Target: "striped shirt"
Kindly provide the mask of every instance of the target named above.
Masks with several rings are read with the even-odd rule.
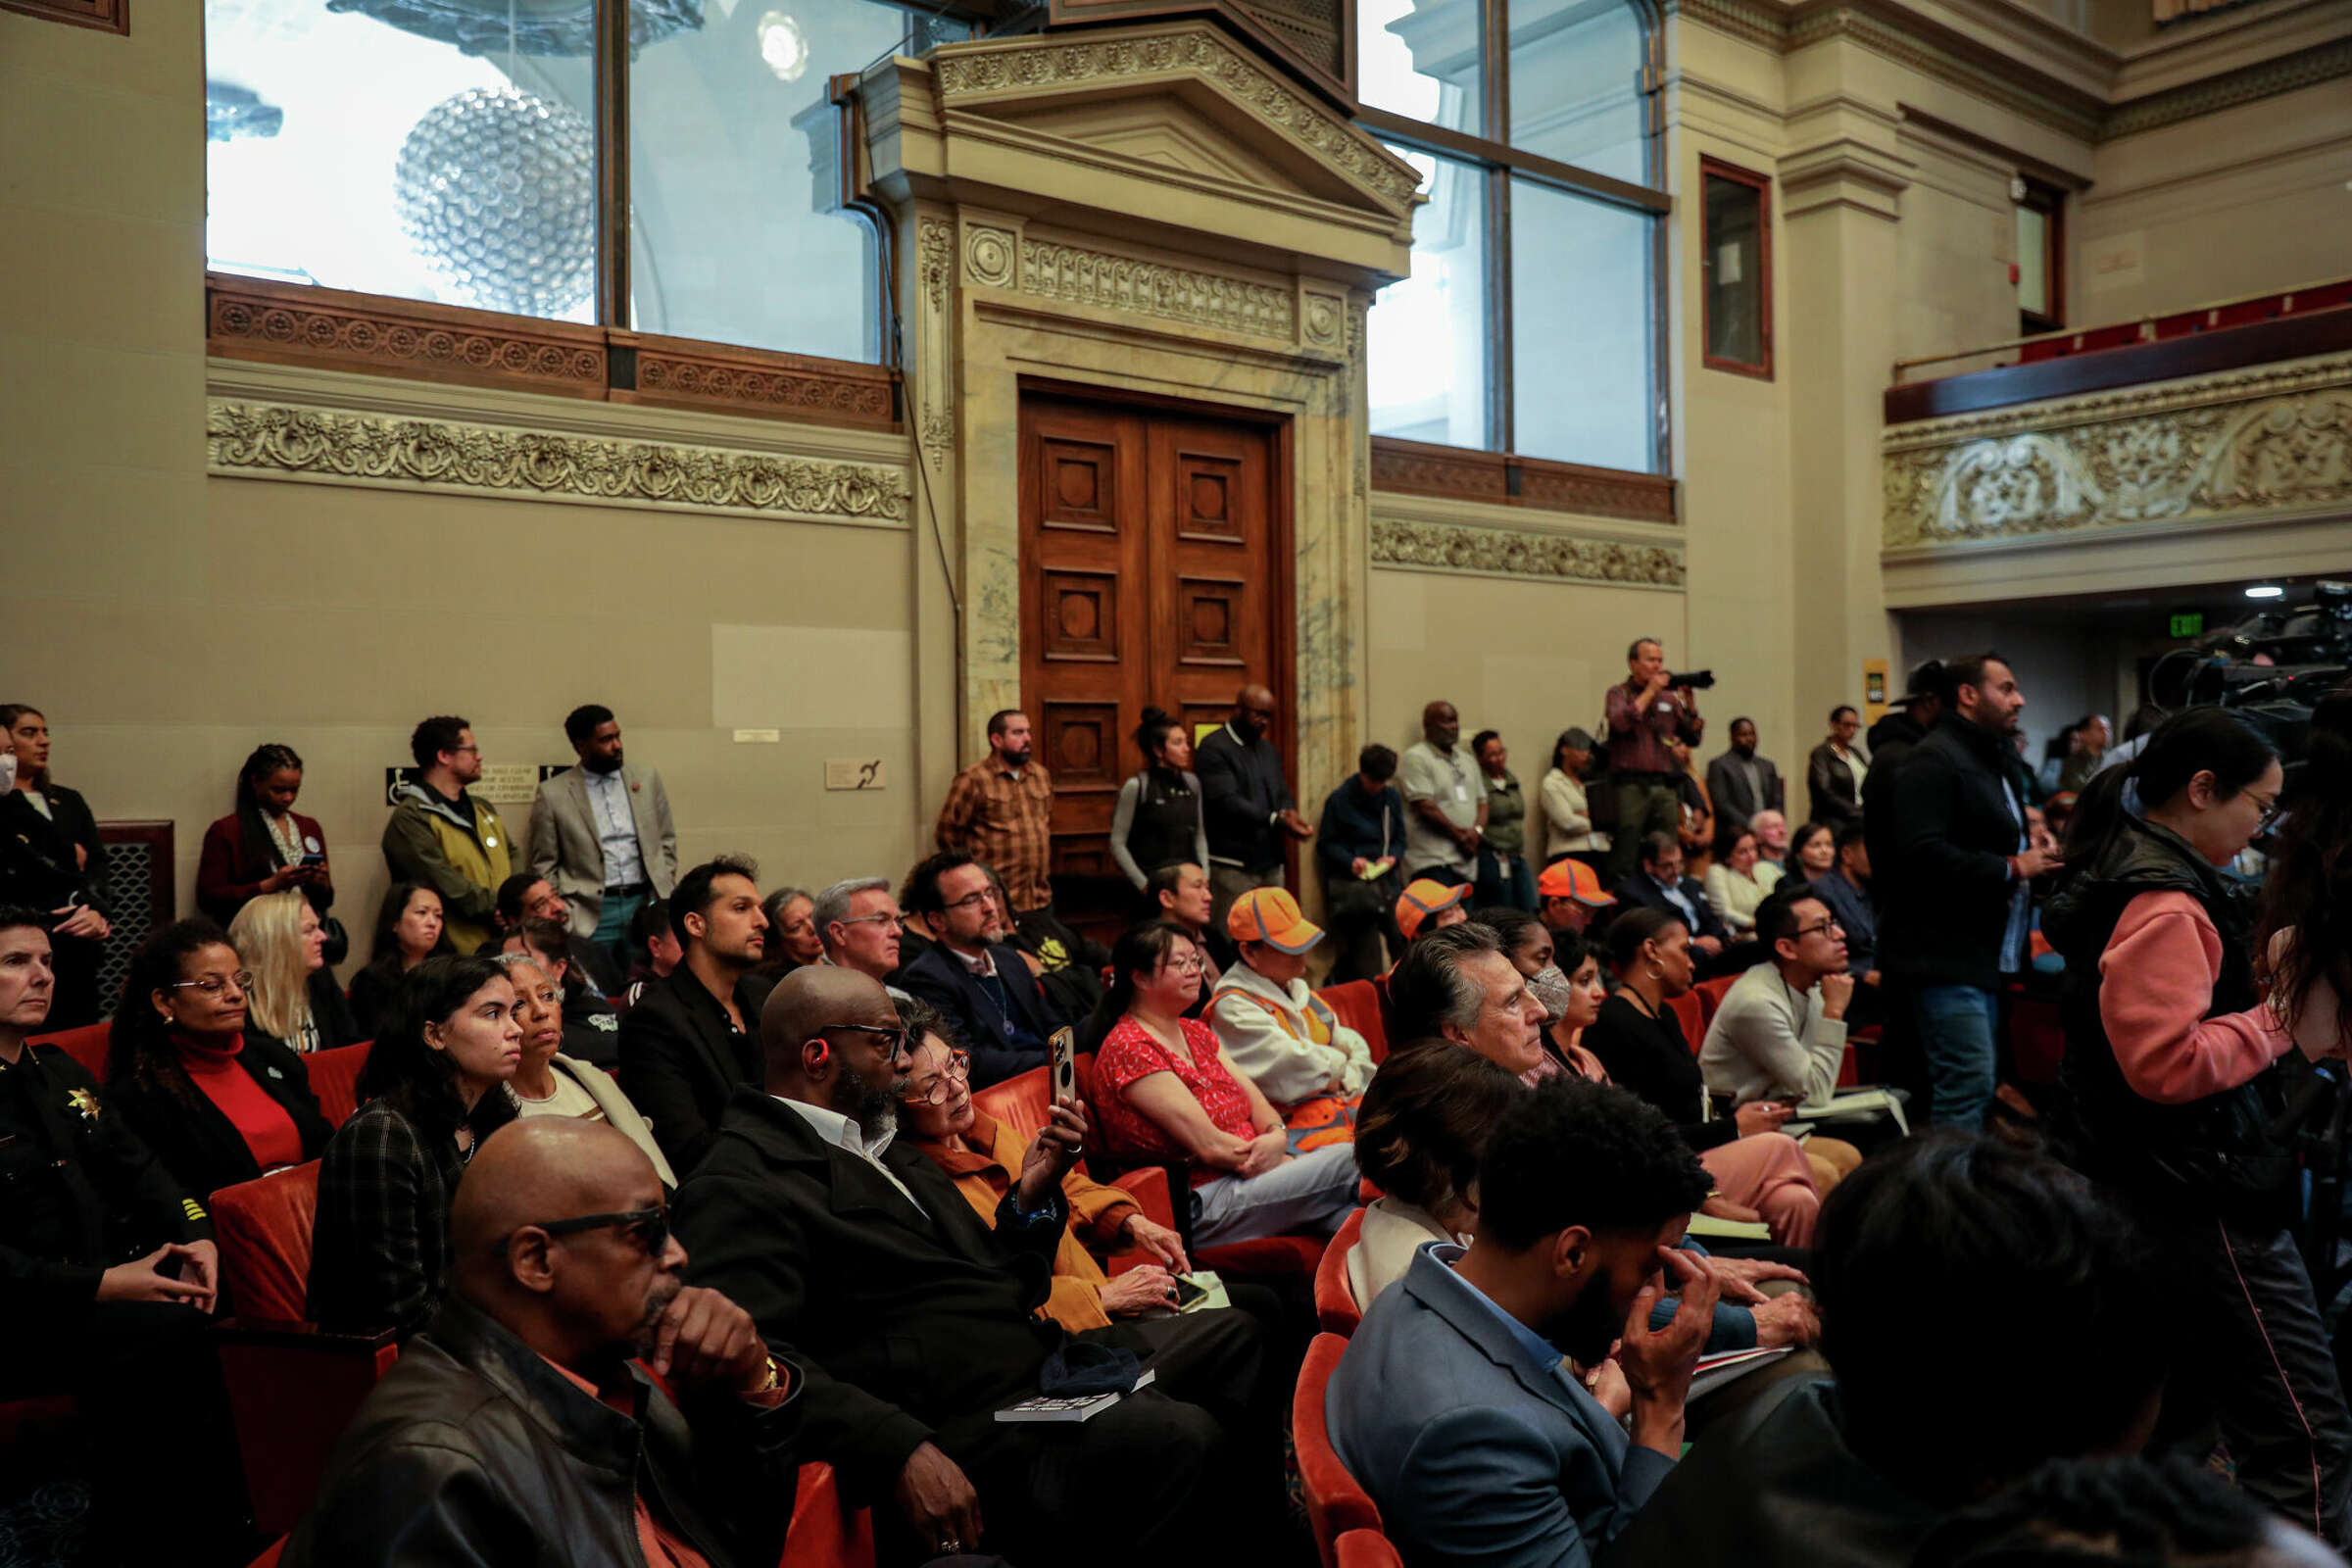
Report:
[[[937,821],[936,840],[942,850],[961,851],[994,868],[1002,877],[1015,911],[1028,912],[1053,902],[1049,880],[1053,793],[1050,771],[1033,760],[1016,776],[993,754],[956,774]]]

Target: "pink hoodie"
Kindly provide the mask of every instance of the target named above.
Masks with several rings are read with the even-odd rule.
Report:
[[[2235,1014],[2204,1018],[2220,969],[2222,946],[2218,931],[2200,905],[2186,893],[2157,890],[2136,896],[2127,906],[2101,956],[2100,1018],[2127,1082],[2135,1093],[2158,1103],[2183,1104],[2246,1083],[2292,1048],[2294,1041],[2266,1004]]]

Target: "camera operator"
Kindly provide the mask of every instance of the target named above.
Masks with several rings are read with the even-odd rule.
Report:
[[[1606,700],[1607,752],[1617,814],[1608,872],[1610,885],[1623,881],[1634,870],[1640,846],[1652,833],[1677,836],[1682,823],[1679,783],[1684,770],[1673,756],[1671,742],[1696,747],[1703,732],[1703,721],[1696,712],[1690,678],[1669,674],[1659,640],[1641,637],[1628,648],[1628,680],[1609,689]]]
[[[2301,1195],[2287,1113],[2289,1072],[2297,1069],[2294,1012],[2265,998],[2257,983],[2252,916],[2223,868],[2277,816],[2284,777],[2277,750],[2237,716],[2216,708],[2195,708],[2167,719],[2132,764],[2095,775],[2079,802],[2060,883],[2045,910],[2044,929],[2068,962],[2065,1081],[2075,1124],[2067,1133],[2077,1163],[2133,1202],[2167,1255],[2186,1348],[2166,1397],[2159,1437],[2188,1438],[2208,1415],[2220,1426],[2243,1488],[2291,1520],[2342,1547],[2352,1486],[2352,1424],[2313,1283],[2292,1238]],[[2341,1026],[2300,1040],[2306,1056],[2342,1054]],[[2139,813],[2125,808],[2125,784],[2136,785]]]

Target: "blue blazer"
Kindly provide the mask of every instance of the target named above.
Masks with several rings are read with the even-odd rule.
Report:
[[[1435,1241],[1418,1251],[1403,1279],[1373,1301],[1335,1372],[1325,1401],[1332,1441],[1344,1464],[1376,1500],[1387,1532],[1406,1560],[1510,1568],[1586,1564],[1624,1529],[1675,1464],[1653,1449],[1633,1446],[1624,1428],[1569,1375],[1540,1357],[1445,1261],[1461,1250]]]
[[[1006,1041],[1004,1012],[969,970],[942,944],[934,944],[901,970],[898,978],[906,989],[933,1004],[958,1028],[971,1057],[971,1086],[979,1090],[1047,1063],[1049,1054],[1042,1046],[1063,1022],[1048,1005],[1037,981],[1018,950],[1006,944],[993,945],[990,950],[1019,1023],[1032,1031],[1042,1045],[1034,1051],[1017,1050]]]

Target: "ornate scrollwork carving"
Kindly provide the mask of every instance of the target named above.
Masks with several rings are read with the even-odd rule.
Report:
[[[933,58],[942,96],[947,99],[1031,87],[1063,86],[1087,81],[1189,70],[1218,84],[1260,117],[1287,132],[1291,139],[1402,211],[1418,188],[1419,173],[1385,154],[1367,135],[1284,83],[1218,34],[1204,27],[1101,41],[1078,39],[946,48]]]
[[[436,321],[420,314],[415,317],[321,302],[291,302],[275,296],[267,285],[244,289],[232,281],[215,281],[208,286],[208,334],[215,352],[249,351],[300,355],[358,368],[428,373],[447,371],[547,385],[560,390],[590,388],[601,394],[607,379],[606,353],[602,343],[581,341],[582,332],[558,325],[540,331],[521,321],[490,328]]]
[[[1469,573],[1681,588],[1685,580],[1683,552],[1669,547],[1451,523],[1374,517],[1371,529],[1372,563]]]
[[[944,309],[947,303],[947,292],[954,267],[954,242],[952,225],[947,220],[927,217],[919,220],[917,240],[919,274],[926,295],[933,309]]]
[[[610,502],[813,518],[902,522],[907,517],[908,475],[893,467],[759,453],[216,399],[208,411],[208,468],[215,473],[247,477],[317,478],[530,497],[563,496]]]
[[[1289,290],[1219,273],[1023,238],[1019,246],[1019,288],[1025,293],[1069,303],[1159,318],[1288,342],[1295,338],[1297,304]]]
[[[2352,498],[2352,355],[2273,374],[2235,375],[2145,391],[2003,412],[1999,420],[1943,421],[1943,429],[1890,431],[1884,461],[1885,542],[1898,548],[1976,539],[2024,537],[2124,524],[2337,504]],[[2246,396],[2267,385],[2296,388],[2278,396]],[[2312,386],[2315,376],[2334,380],[2333,386]]]

